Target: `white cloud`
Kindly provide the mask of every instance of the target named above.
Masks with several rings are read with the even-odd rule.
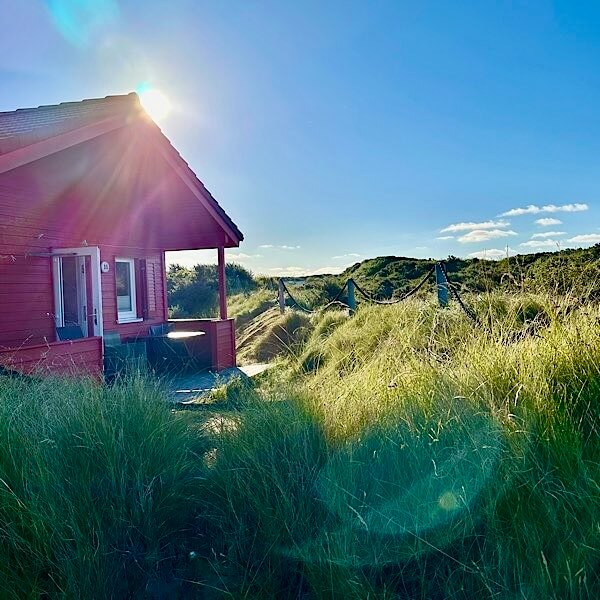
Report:
[[[569,239],[568,242],[575,244],[593,244],[600,243],[600,234],[581,234]]]
[[[346,266],[341,266],[329,266],[323,267],[313,270],[308,273],[310,275],[337,274],[338,274],[345,270]]]
[[[290,266],[284,267],[270,268],[269,271],[272,275],[282,277],[294,277],[305,276],[308,270],[305,267]]]
[[[536,233],[532,235],[532,239],[536,239],[547,238],[555,237],[565,235],[566,232],[562,231],[546,231],[548,232]]]
[[[499,249],[493,248],[491,249],[483,250],[472,253],[467,256],[470,258],[478,258],[492,260],[498,260],[507,257],[507,249]],[[509,248],[508,251],[509,255],[514,255],[514,251]]]
[[[447,240],[454,239],[454,236],[452,235],[449,235],[445,236],[439,236],[435,239],[440,240]]]
[[[361,258],[362,255],[357,253],[346,253],[346,254],[334,256],[333,255],[332,260],[346,259],[353,258]]]
[[[561,225],[562,221],[558,219],[554,218],[541,218],[534,221],[537,225],[545,227],[546,226]]]
[[[215,250],[194,250],[192,251],[175,251],[166,253],[166,259],[167,265],[176,264],[186,267],[193,267],[197,264],[216,264],[217,260],[217,254]],[[226,259],[229,260],[229,249],[226,252]]]
[[[494,239],[517,235],[517,233],[511,230],[491,229],[475,229],[458,238],[458,241],[462,243],[477,243]]]
[[[335,274],[339,274],[350,265],[337,265],[335,266],[326,266],[315,269],[305,268],[307,267],[292,266],[272,268],[268,269],[270,275],[280,277],[302,277],[310,275]]]
[[[530,240],[526,242],[521,243],[520,246],[523,247],[535,249],[546,249],[544,248],[558,249],[563,241],[551,239],[547,239],[545,240]]]
[[[264,249],[273,249],[290,250],[294,250],[299,249],[302,247],[298,245],[278,245],[268,244],[264,244],[259,246],[259,248]]]
[[[228,260],[237,261],[235,260],[242,261],[257,258],[261,258],[260,254],[251,255],[244,253],[240,252],[238,253],[229,253],[227,254],[227,258]]]
[[[588,205],[583,203],[570,203],[572,204],[557,205],[551,204],[542,206],[542,207],[535,205],[529,205],[525,207],[511,209],[499,215],[501,217],[507,217],[518,216],[528,214],[567,212],[567,213],[574,212],[579,212],[588,210]]]
[[[509,227],[510,223],[505,220],[500,220],[496,221],[490,220],[489,221],[479,222],[463,222],[450,225],[439,231],[441,233],[466,231],[486,229],[493,229]]]

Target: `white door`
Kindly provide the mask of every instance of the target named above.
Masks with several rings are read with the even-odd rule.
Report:
[[[103,331],[102,316],[100,265],[100,255],[98,247],[87,247],[83,248],[62,248],[53,250],[53,275],[55,306],[55,321],[57,327],[71,326],[80,328],[84,336],[101,336]]]

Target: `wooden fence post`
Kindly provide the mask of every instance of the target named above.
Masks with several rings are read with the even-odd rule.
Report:
[[[349,279],[347,283],[348,297],[348,301],[349,311],[350,315],[353,315],[356,309],[355,290],[355,284],[353,279]]]
[[[280,311],[281,314],[284,314],[285,310],[285,303],[284,286],[283,279],[279,277],[278,284],[278,299]]]
[[[435,267],[436,283],[439,306],[446,307],[448,304],[448,284],[445,277],[440,263],[436,263]]]

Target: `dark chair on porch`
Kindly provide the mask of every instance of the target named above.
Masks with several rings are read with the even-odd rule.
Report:
[[[56,332],[58,341],[76,340],[84,338],[84,335],[80,325],[68,325],[61,327],[56,327]]]
[[[152,337],[163,336],[169,332],[169,323],[160,323],[162,324],[154,325],[150,326],[149,331],[149,335]]]
[[[105,374],[108,379],[112,379],[118,375],[128,375],[146,370],[147,358],[147,351],[145,341],[129,341],[124,344],[118,331],[108,331],[104,333],[104,362]]]
[[[204,357],[204,348],[208,342],[205,331],[172,331],[168,322],[150,327],[150,335],[147,339],[149,364],[159,373],[177,373],[192,370],[204,369],[208,366]]]

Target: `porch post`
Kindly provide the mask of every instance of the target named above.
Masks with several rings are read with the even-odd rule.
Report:
[[[227,308],[226,285],[225,262],[225,254],[224,247],[218,247],[218,272],[219,294],[220,318],[223,320],[227,319]]]

